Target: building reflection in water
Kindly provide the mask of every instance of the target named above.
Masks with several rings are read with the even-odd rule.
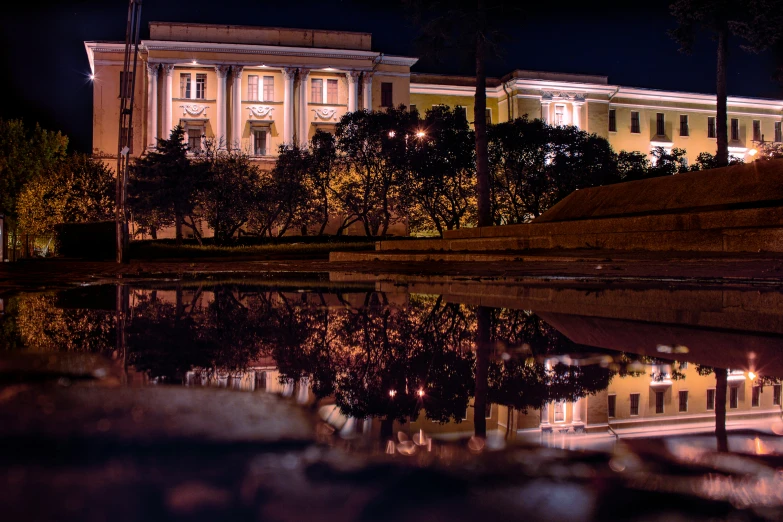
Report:
[[[129,383],[168,383],[274,393],[313,409],[330,430],[346,440],[361,436],[373,437],[402,452],[432,447],[432,442],[487,435],[489,441],[531,441],[559,447],[609,447],[619,438],[674,436],[715,431],[721,393],[725,393],[726,429],[768,429],[781,418],[780,364],[783,297],[770,293],[730,291],[675,293],[604,291],[600,295],[582,291],[539,289],[493,308],[476,307],[468,289],[461,297],[432,288],[416,294],[408,290],[378,291],[375,285],[340,290],[281,287],[194,284],[167,288],[95,287],[56,294],[19,295],[6,301],[1,325],[4,345],[35,351],[65,350],[102,352],[126,367]],[[727,369],[724,391],[715,384],[719,366]],[[741,315],[754,306],[761,307],[750,322]],[[757,451],[777,451],[761,440]],[[677,312],[684,302],[688,313]]]

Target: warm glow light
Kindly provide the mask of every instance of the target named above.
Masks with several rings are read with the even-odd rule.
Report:
[[[426,135],[424,131],[420,130],[416,133],[416,135],[418,138],[422,138]]]
[[[89,77],[90,80],[93,81],[95,80],[95,76],[94,74],[90,74]]]
[[[330,67],[327,67],[323,70],[326,71],[334,71],[334,68]]]
[[[756,374],[752,371],[748,373],[748,378],[749,376],[750,380],[755,380],[756,376]]]
[[[425,393],[423,389],[419,389],[417,392],[417,393],[419,397],[423,397]]]
[[[261,65],[257,67],[261,68],[267,68],[267,66],[265,65]]]
[[[395,398],[396,392],[397,394],[396,390],[390,390],[389,392],[389,396],[393,398],[394,396]]]
[[[758,150],[754,148],[748,151],[748,155],[752,156],[751,157],[755,156],[758,152]]]
[[[388,136],[391,138],[395,137],[395,131],[391,130],[393,131],[389,131]]]

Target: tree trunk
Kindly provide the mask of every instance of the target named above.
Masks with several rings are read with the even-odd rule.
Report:
[[[179,213],[175,213],[175,233],[176,243],[178,246],[182,244],[183,235],[182,232],[182,228],[183,216]]]
[[[728,446],[726,424],[727,380],[727,369],[716,369],[714,371],[716,378],[715,409],[715,431],[717,442],[717,448],[719,452],[728,452]]]
[[[717,76],[716,80],[717,104],[716,122],[717,144],[716,162],[719,167],[727,166],[729,161],[728,147],[727,108],[726,62],[727,60],[728,27],[724,25],[718,31],[717,58]]]
[[[480,306],[477,310],[477,345],[475,371],[474,408],[474,424],[475,436],[485,438],[486,436],[486,423],[485,412],[488,401],[488,374],[490,351],[490,316],[491,312],[490,308]]]
[[[492,226],[490,204],[488,154],[488,144],[486,118],[486,107],[485,38],[484,31],[486,27],[486,13],[483,0],[478,0],[477,10],[478,24],[478,30],[476,36],[476,86],[474,107],[475,148],[476,152],[476,181],[478,216],[478,226]]]

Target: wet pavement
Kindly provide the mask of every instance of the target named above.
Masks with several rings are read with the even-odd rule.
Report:
[[[253,520],[473,520],[478,519],[574,520],[778,520],[783,518],[783,425],[780,378],[783,373],[783,298],[777,289],[754,286],[657,286],[585,283],[551,285],[514,280],[478,281],[462,278],[300,272],[229,281],[190,278],[7,293],[0,300],[0,510],[4,520],[208,520],[236,517]]]

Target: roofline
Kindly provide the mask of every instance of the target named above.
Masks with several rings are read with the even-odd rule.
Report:
[[[329,29],[313,29],[272,26],[259,26],[239,24],[219,24],[199,23],[177,22],[153,21],[149,21],[148,27],[154,24],[159,24],[175,26],[188,26],[207,27],[230,28],[266,30],[302,31],[319,32],[333,32],[357,35],[363,35],[372,37],[372,33],[368,32],[335,30]]]

